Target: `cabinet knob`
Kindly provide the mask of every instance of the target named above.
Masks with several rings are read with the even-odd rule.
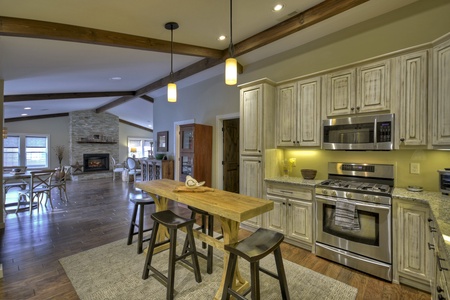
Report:
[[[356,109],[353,107],[351,107],[351,111],[354,111]]]
[[[437,292],[440,293],[444,291],[439,285],[436,287]]]
[[[359,105],[358,107],[357,105],[356,110],[359,111],[360,109]]]
[[[431,232],[436,232],[436,228],[431,226],[429,226],[430,233]]]
[[[438,300],[445,300],[446,299],[442,294],[438,294]]]
[[[400,138],[400,141],[403,142],[405,141],[405,138]]]
[[[429,243],[428,242],[428,246],[429,250],[435,250],[435,246],[433,244]]]

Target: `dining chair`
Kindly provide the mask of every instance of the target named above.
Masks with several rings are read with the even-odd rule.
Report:
[[[62,175],[60,172],[60,176],[54,176],[54,180],[50,182],[50,190],[58,189],[60,195],[60,199],[64,201],[63,196],[63,191],[65,198],[65,202],[68,202],[68,198],[66,190],[66,183],[70,175],[71,167],[72,166],[65,166],[64,165]],[[50,195],[51,195],[51,191],[50,191]]]
[[[120,177],[122,173],[125,169],[123,163],[117,163],[115,159],[114,159],[112,155],[110,156],[111,162],[111,167],[113,174],[113,181],[115,181],[116,175],[114,174],[119,173],[119,177]]]
[[[126,161],[128,172],[128,176],[133,175],[134,177],[134,181],[138,180],[137,179],[137,175],[141,175],[141,171],[140,167],[135,159],[131,157],[128,157]]]
[[[6,195],[8,191],[12,188],[19,187],[23,190],[26,188],[27,184],[26,180],[21,179],[13,182],[4,182],[3,187],[4,191],[4,195]],[[3,167],[3,174],[6,173],[11,173],[15,174],[19,173],[25,173],[27,169],[27,166],[11,166],[7,167]]]
[[[22,203],[27,202],[29,205],[31,215],[32,211],[35,199],[36,199],[38,212],[39,210],[39,202],[42,202],[44,194],[46,197],[45,206],[48,200],[53,210],[53,206],[50,193],[51,189],[51,183],[56,170],[52,169],[44,169],[46,170],[32,171],[30,172],[31,176],[30,186],[29,186],[28,190],[20,191],[19,194],[16,212],[17,213]],[[28,201],[25,199],[28,198]]]

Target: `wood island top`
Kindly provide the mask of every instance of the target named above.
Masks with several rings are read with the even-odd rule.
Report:
[[[177,202],[192,206],[218,216],[235,221],[240,222],[244,221],[272,210],[274,206],[272,201],[248,196],[215,189],[202,192],[194,191],[176,191],[177,188],[184,186],[184,183],[168,179],[140,182],[136,182],[135,186],[151,194],[157,195]]]

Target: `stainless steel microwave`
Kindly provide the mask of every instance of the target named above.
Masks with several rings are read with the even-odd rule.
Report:
[[[394,142],[394,114],[383,114],[381,115],[359,116],[344,118],[329,119],[323,121],[323,137],[322,148],[330,150],[392,150]]]
[[[449,195],[450,191],[450,170],[448,169],[444,169],[446,170],[438,170],[439,174],[439,178],[440,190],[442,194]]]

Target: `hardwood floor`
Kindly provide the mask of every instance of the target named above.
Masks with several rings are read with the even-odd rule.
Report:
[[[0,252],[0,261],[3,265],[4,278],[0,280],[0,299],[79,299],[58,259],[127,237],[132,208],[131,204],[128,200],[130,194],[136,193],[131,184],[125,183],[120,180],[103,179],[68,183],[69,203],[61,202],[57,191],[53,194],[54,209],[41,207],[39,213],[35,209],[30,217],[29,211],[7,214],[5,218],[5,229],[0,230],[1,247]],[[282,250],[284,258],[330,277],[358,288],[357,299],[430,299],[430,295],[407,286],[392,284],[362,273],[317,257],[305,250],[283,243]],[[189,216],[189,210],[171,204],[171,209],[184,216]],[[7,196],[8,201],[16,198],[11,191]],[[240,236],[245,237],[249,233],[242,230]],[[154,210],[152,205],[146,215]],[[129,247],[136,247],[135,243]]]

